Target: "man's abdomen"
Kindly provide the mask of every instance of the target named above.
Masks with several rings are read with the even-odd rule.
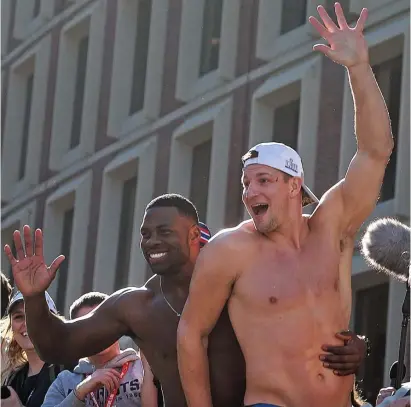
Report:
[[[245,309],[240,302],[233,299],[229,307],[231,319],[246,361],[247,377],[247,388],[245,398],[245,405],[264,403],[277,404],[286,407],[346,407],[353,386],[354,376],[345,377],[335,376],[333,371],[325,368],[319,358],[322,351],[321,346],[325,344],[342,345],[341,341],[334,337],[337,332],[347,328],[348,324],[346,313],[341,313],[341,300],[338,293],[326,289],[320,296],[308,292],[296,299],[294,303],[282,304],[279,297],[277,310],[259,305],[253,310],[249,303]]]

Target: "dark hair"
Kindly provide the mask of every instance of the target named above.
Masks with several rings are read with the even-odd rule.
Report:
[[[158,197],[154,199],[147,205],[146,210],[153,208],[160,207],[172,207],[176,208],[181,215],[188,217],[194,220],[197,225],[199,221],[198,213],[197,210],[192,202],[188,199],[181,195],[172,193],[174,194],[165,194]]]
[[[1,318],[5,315],[8,305],[10,301],[10,297],[12,292],[12,287],[10,283],[8,278],[1,271]]]
[[[83,295],[75,301],[74,301],[69,310],[70,319],[74,319],[78,313],[81,308],[86,307],[93,307],[100,304],[104,301],[109,297],[108,295],[100,292],[90,292]]]

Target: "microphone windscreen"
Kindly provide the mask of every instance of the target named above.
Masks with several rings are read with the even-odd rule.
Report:
[[[362,252],[369,264],[373,267],[402,281],[407,281],[409,277],[410,261],[410,228],[395,219],[388,218],[384,218],[371,223],[368,227],[361,242]]]

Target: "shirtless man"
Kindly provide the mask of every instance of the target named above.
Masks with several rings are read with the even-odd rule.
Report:
[[[325,26],[311,16],[310,22],[331,46],[319,45],[313,47],[347,68],[355,105],[355,123],[358,146],[345,178],[325,193],[312,216],[302,216],[302,205],[316,200],[304,183],[302,163],[297,153],[283,144],[266,143],[255,146],[243,158],[243,201],[252,219],[219,234],[207,244],[197,260],[188,297],[178,329],[178,362],[188,407],[211,407],[207,354],[207,338],[227,301],[230,319],[246,361],[246,390],[244,405],[254,406],[311,407],[348,407],[354,376],[338,377],[324,367],[321,357],[321,346],[324,340],[336,344],[335,332],[348,327],[351,310],[351,262],[356,232],[375,206],[393,145],[388,112],[369,64],[367,45],[362,33],[367,14],[363,9],[355,28],[349,28],[340,5],[335,4],[338,28],[322,6],[317,9]]]
[[[116,292],[88,317],[66,323],[57,319],[44,308],[44,291],[50,284],[63,257],[59,257],[48,269],[44,263],[41,231],[36,231],[35,252],[33,256],[30,227],[24,226],[25,244],[25,255],[20,234],[17,230],[14,235],[18,261],[14,258],[8,245],[5,250],[12,264],[15,282],[25,295],[28,330],[30,337],[44,359],[58,363],[66,363],[89,354],[97,353],[125,334],[130,335],[141,348],[161,383],[166,407],[182,407],[186,405],[177,366],[176,336],[179,316],[186,300],[193,268],[201,246],[208,240],[204,233],[201,237],[197,225],[198,217],[195,207],[186,198],[176,195],[165,195],[157,198],[148,205],[141,228],[141,248],[155,276],[150,279],[143,288],[129,288]],[[209,355],[213,401],[216,407],[241,407],[245,390],[245,370],[243,357],[228,317],[228,312],[224,310],[210,338]],[[350,344],[330,349],[335,353],[329,369],[337,369],[342,374],[354,372],[362,361],[364,344],[352,334]],[[166,256],[152,255],[155,253],[166,253]]]

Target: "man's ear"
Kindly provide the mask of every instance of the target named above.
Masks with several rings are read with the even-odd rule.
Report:
[[[194,225],[190,228],[189,235],[189,239],[190,243],[197,244],[199,244],[201,236],[201,232],[199,227],[198,225]]]
[[[292,177],[289,182],[290,188],[290,193],[293,198],[301,193],[302,187],[302,179],[299,177]]]

